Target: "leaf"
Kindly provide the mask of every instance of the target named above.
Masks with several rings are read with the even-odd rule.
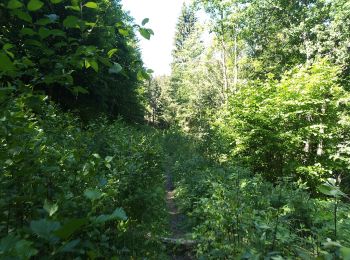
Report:
[[[110,156],[106,156],[105,159],[106,162],[110,163],[113,159],[115,157]]]
[[[44,26],[53,22],[48,18],[42,18],[38,20],[34,23],[38,25]]]
[[[80,12],[80,7],[76,5],[77,6],[65,6],[65,9],[69,9],[75,11]]]
[[[137,74],[137,79],[141,81],[144,80],[150,80],[150,77],[148,73],[142,70],[139,70]]]
[[[110,69],[109,67],[109,73],[112,74],[118,74],[122,69],[121,65],[117,63],[114,62],[114,63]]]
[[[44,4],[44,3],[39,0],[30,0],[27,5],[27,9],[30,11],[36,11],[42,8]]]
[[[110,49],[112,50],[108,51],[107,56],[108,54],[109,59],[110,58],[119,50],[115,49]]]
[[[95,70],[93,71],[98,72],[99,68],[98,63],[94,60],[89,60],[91,67]]]
[[[17,0],[10,0],[7,5],[7,8],[10,9],[17,9],[23,6],[23,3]]]
[[[54,232],[55,235],[60,238],[64,240],[68,239],[71,235],[77,231],[82,227],[88,223],[88,220],[85,218],[81,218],[79,219],[71,219],[65,223],[62,227]]]
[[[58,209],[58,205],[56,204],[52,204],[46,200],[45,200],[43,208],[45,209],[45,210],[49,215],[50,216],[54,215],[57,211]]]
[[[83,5],[88,8],[94,9],[98,8],[98,6],[96,2],[87,2],[87,3]]]
[[[144,28],[140,28],[139,31],[140,33],[145,39],[150,40],[151,34],[152,33],[148,32],[150,31]]]
[[[99,190],[95,189],[87,189],[86,191],[85,189],[84,196],[93,201],[98,199],[102,197],[102,193]]]
[[[52,2],[50,3],[57,4],[58,4],[62,2],[64,0],[49,0]]]
[[[34,248],[32,246],[32,242],[22,239],[20,239],[12,235],[9,235],[1,239],[0,244],[0,248],[1,256],[2,256],[6,259],[14,259],[12,258],[8,258],[4,257],[4,252],[6,257],[6,255],[14,255],[19,259],[29,259],[33,256],[34,256],[39,252]]]
[[[20,35],[27,35],[32,36],[36,34],[36,33],[33,29],[29,28],[22,28],[20,32]]]
[[[64,27],[69,28],[80,28],[80,24],[79,26],[80,21],[78,17],[74,16],[67,16],[63,22]]]
[[[142,26],[146,25],[149,21],[149,18],[145,18],[144,20],[143,18],[142,25]]]
[[[14,10],[12,11],[15,16],[22,20],[30,23],[32,22],[32,18],[28,13],[24,12],[21,10]]]
[[[116,208],[113,213],[109,215],[107,215],[103,214],[95,218],[93,218],[93,222],[97,224],[99,224],[114,220],[127,220],[127,217],[125,211],[121,208]]]
[[[79,244],[81,240],[80,239],[76,239],[68,242],[57,251],[59,252],[73,252],[73,249]]]
[[[340,251],[340,255],[342,256],[343,260],[350,260],[350,248],[345,247],[341,247],[339,251]]]
[[[117,208],[112,214],[113,216],[122,220],[127,220],[127,216],[125,212],[122,208]]]
[[[324,194],[329,196],[336,197],[341,196],[345,196],[345,194],[341,191],[340,191],[338,187],[327,184],[323,184],[318,187],[318,189],[319,191]]]
[[[55,29],[51,30],[51,35],[57,37],[66,37],[66,33],[63,31],[58,29]]]
[[[73,89],[73,93],[76,94],[80,94],[78,93],[84,94],[88,94],[89,92],[88,90],[80,86],[74,86]]]
[[[51,221],[44,219],[40,219],[42,220],[35,221],[31,221],[30,226],[31,230],[38,236],[43,238],[47,240],[52,240],[54,233],[52,233],[60,228],[60,226],[59,222]]]
[[[40,27],[39,31],[38,32],[39,35],[42,40],[45,39],[51,35],[51,34],[50,30],[44,27]]]
[[[36,255],[38,252],[39,251],[32,247],[33,242],[32,242],[25,240],[20,240],[16,243],[15,247],[16,255],[22,259],[31,259],[31,257]]]
[[[129,35],[129,31],[127,29],[119,28],[118,31],[121,35],[125,37]]]
[[[0,53],[0,71],[6,72],[7,71],[12,71],[16,70],[16,69],[13,63],[8,56],[4,53]]]

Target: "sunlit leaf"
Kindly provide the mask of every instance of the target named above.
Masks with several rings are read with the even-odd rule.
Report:
[[[94,9],[98,8],[98,6],[96,2],[87,2],[87,3],[83,5],[88,8]]]
[[[112,50],[108,51],[107,56],[108,54],[109,59],[110,58],[119,50],[115,49],[110,49]]]
[[[43,208],[45,209],[45,210],[49,215],[50,216],[54,215],[57,211],[58,209],[58,205],[56,203],[54,204],[51,203],[46,200],[45,200]]]

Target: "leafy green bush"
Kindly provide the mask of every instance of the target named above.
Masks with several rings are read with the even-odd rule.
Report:
[[[3,238],[0,243],[0,258],[14,257],[27,260],[30,256],[56,258],[61,258],[65,256],[95,257],[142,256],[161,255],[161,247],[157,241],[153,239],[154,233],[162,234],[165,216],[163,177],[160,168],[160,149],[157,143],[158,136],[154,132],[138,130],[119,121],[110,123],[103,118],[84,127],[76,117],[62,112],[54,105],[47,101],[47,97],[29,94],[18,97],[10,97],[1,104],[0,121],[0,168],[2,173],[0,177],[0,233]]]

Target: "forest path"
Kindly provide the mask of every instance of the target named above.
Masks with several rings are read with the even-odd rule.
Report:
[[[195,259],[191,254],[191,246],[193,248],[194,242],[185,238],[187,233],[185,229],[185,217],[178,209],[174,200],[175,191],[174,186],[172,175],[170,169],[170,167],[166,167],[166,201],[169,217],[169,225],[171,233],[171,238],[166,238],[163,240],[168,246],[168,254],[170,259],[177,260],[190,260]]]

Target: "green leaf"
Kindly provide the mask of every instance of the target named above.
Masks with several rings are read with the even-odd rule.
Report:
[[[115,217],[121,220],[127,220],[127,216],[125,212],[122,208],[118,208],[111,214]]]
[[[81,218],[79,219],[71,219],[65,223],[62,227],[54,232],[55,235],[60,238],[64,240],[68,239],[71,235],[77,231],[82,227],[88,223],[88,220],[85,218]]]
[[[72,88],[72,92],[76,95],[81,93],[82,94],[88,94],[89,92],[88,90],[80,86],[75,86]]]
[[[6,258],[6,255],[16,256],[15,260],[16,259],[29,259],[37,254],[39,252],[34,248],[32,246],[32,242],[26,240],[20,239],[12,235],[9,235],[1,239],[0,244],[0,250],[2,258],[6,259],[15,259],[11,257],[10,258]]]
[[[42,18],[38,20],[34,23],[38,25],[44,26],[53,22],[48,18]]]
[[[129,35],[129,31],[127,29],[119,28],[118,31],[121,35],[125,37]]]
[[[52,2],[50,3],[57,4],[58,4],[62,2],[64,0],[49,0]]]
[[[334,197],[342,196],[346,195],[344,193],[340,191],[338,187],[327,184],[323,184],[319,186],[318,189],[320,192],[326,195]]]
[[[341,247],[339,251],[340,251],[340,255],[342,256],[343,260],[350,260],[350,248],[345,247]]]
[[[0,53],[0,71],[4,71],[2,72],[8,71],[12,71],[16,70],[16,69],[13,63],[8,56],[4,53]]]
[[[32,22],[32,18],[28,13],[24,12],[21,10],[13,10],[12,13],[17,17],[22,20],[30,23]]]
[[[80,243],[80,239],[76,239],[71,241],[70,241],[65,244],[57,251],[59,252],[73,252],[73,249]]]
[[[43,208],[45,209],[45,210],[49,215],[50,216],[54,215],[57,211],[58,209],[58,205],[56,204],[52,204],[46,200],[45,200]]]
[[[127,220],[127,217],[125,211],[121,208],[117,208],[112,214],[108,215],[103,214],[95,218],[93,218],[93,222],[97,224],[99,224],[114,220]]]
[[[57,37],[66,37],[66,33],[63,31],[58,29],[55,29],[51,30],[51,35]]]
[[[100,71],[99,70],[99,67],[97,62],[94,60],[89,60],[89,62],[91,66],[94,70],[96,72]]]
[[[44,219],[40,219],[42,220],[35,221],[31,221],[30,226],[31,230],[38,236],[43,238],[47,240],[52,240],[54,233],[52,233],[60,228],[60,226],[59,222],[51,221]]]
[[[111,68],[109,68],[109,73],[112,74],[118,74],[122,69],[121,65],[117,63],[114,62]]]
[[[44,4],[44,3],[39,0],[30,0],[28,4],[27,5],[27,9],[30,11],[36,11],[42,8]]]
[[[44,27],[40,27],[39,31],[38,32],[39,35],[42,40],[45,39],[51,35],[51,34],[50,30]]]
[[[146,25],[149,21],[149,18],[145,18],[144,20],[143,18],[142,25],[142,26]]]
[[[150,80],[150,77],[148,73],[142,70],[139,70],[137,74],[137,79],[141,81],[144,80]]]
[[[94,9],[98,8],[98,6],[96,2],[87,2],[87,3],[83,5],[88,8]]]
[[[80,21],[78,17],[74,16],[67,16],[63,22],[64,27],[69,28],[80,28],[80,24],[79,26]]]
[[[140,33],[145,39],[150,40],[151,34],[149,30],[144,28],[140,28],[139,31]]]
[[[27,35],[32,36],[36,34],[36,33],[33,29],[29,28],[22,28],[20,32],[20,35]]]
[[[113,66],[112,65],[112,64],[109,60],[109,59],[103,57],[97,56],[97,58],[99,61],[100,62],[106,66],[109,67]]]
[[[10,9],[17,9],[23,6],[23,3],[17,0],[10,0],[7,5],[7,8]]]
[[[95,189],[87,189],[86,191],[85,189],[84,196],[93,201],[98,199],[102,197],[102,193],[99,190]]]
[[[107,52],[109,53],[107,53],[109,58],[110,58],[119,50],[115,49],[111,49],[111,50]]]
[[[80,12],[80,7],[76,5],[77,6],[65,6],[65,9],[69,9],[75,11]]]

